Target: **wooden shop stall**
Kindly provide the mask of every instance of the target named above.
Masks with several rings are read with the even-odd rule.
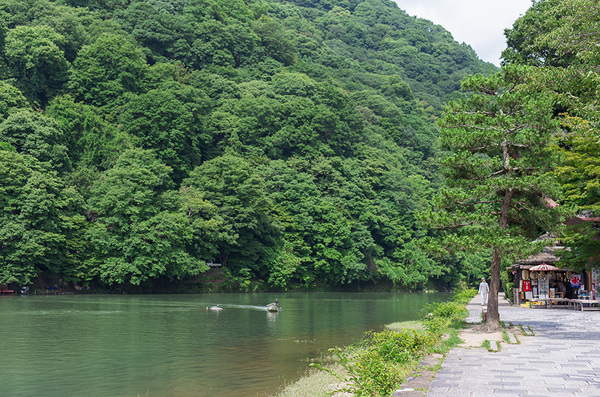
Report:
[[[526,304],[529,306],[540,304],[545,304],[544,299],[553,298],[558,305],[563,302],[567,305],[566,299],[571,299],[578,298],[579,291],[581,287],[582,275],[572,271],[571,269],[561,268],[557,262],[561,259],[557,254],[563,247],[546,247],[543,252],[520,261],[507,269],[513,274],[515,286],[513,291],[514,303],[519,305]]]
[[[599,269],[583,272],[576,272],[571,269],[560,267],[559,259],[555,254],[555,250],[548,248],[544,252],[517,263],[507,269],[513,274],[515,285],[513,291],[514,303],[521,306],[551,308],[568,308],[578,310],[599,310],[600,296],[597,289],[600,285],[600,273]]]

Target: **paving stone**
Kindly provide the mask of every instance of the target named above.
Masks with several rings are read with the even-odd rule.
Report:
[[[507,375],[505,374],[501,376],[496,376],[496,378],[499,378],[505,380],[526,379],[525,378],[525,376],[521,375]]]
[[[528,326],[533,329],[535,336],[519,336],[520,344],[502,344],[502,349],[498,352],[489,352],[485,349],[472,349],[454,348],[448,354],[438,373],[431,383],[427,393],[427,397],[477,396],[502,395],[538,397],[574,396],[579,397],[600,396],[600,346],[600,312],[564,310],[534,310],[501,304],[499,308],[501,321],[516,326],[521,325],[526,333],[530,334]],[[468,307],[471,311],[480,312],[478,304],[474,307],[471,303]]]
[[[489,382],[490,386],[518,386],[522,383],[519,382],[511,381],[504,381],[500,382],[496,381],[492,381],[494,382]]]
[[[526,396],[527,394],[523,390],[507,389],[494,389],[493,392],[494,394],[501,395],[521,396]]]
[[[569,393],[573,393],[575,394],[583,392],[580,389],[576,388],[558,388],[554,387],[556,388],[549,388],[549,392],[554,394],[555,395],[562,395],[560,396],[566,395]]]

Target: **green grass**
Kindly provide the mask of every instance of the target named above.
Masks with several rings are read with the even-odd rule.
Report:
[[[401,322],[397,322],[385,325],[384,328],[391,331],[399,332],[404,329],[420,330],[424,330],[425,328],[421,322],[419,321],[405,321]]]
[[[460,339],[458,335],[461,328],[457,328],[453,329],[448,329],[447,337],[443,339],[437,344],[432,348],[432,353],[445,354],[451,349],[463,343],[463,340]]]
[[[331,373],[329,372],[315,369],[311,369],[307,375],[303,377],[298,381],[285,387],[281,392],[277,394],[277,397],[329,397],[333,391],[343,387],[342,381]],[[338,364],[332,364],[327,366],[328,369],[336,373],[343,373],[343,368]]]
[[[502,332],[502,338],[506,343],[510,344],[510,338],[506,329],[503,329]]]
[[[501,344],[497,341],[492,341],[486,340],[482,343],[482,347],[486,349],[491,352],[500,352],[501,348]],[[497,350],[493,350],[492,347],[492,342],[497,348]]]

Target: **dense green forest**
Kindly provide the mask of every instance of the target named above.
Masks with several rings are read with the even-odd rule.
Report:
[[[409,16],[390,0],[277,1],[271,0],[3,0],[0,11],[0,282],[45,287],[58,283],[115,289],[152,291],[163,285],[181,286],[208,280],[211,273],[225,280],[220,288],[235,290],[313,288],[384,284],[410,289],[457,284],[480,276],[487,259],[457,254],[439,262],[422,253],[413,241],[426,233],[416,225],[414,213],[425,208],[442,181],[438,169],[438,131],[433,122],[447,100],[459,97],[460,79],[476,73],[491,74],[497,68],[481,61],[468,45],[456,43],[449,32],[431,22]],[[208,271],[206,260],[224,264],[220,271]],[[205,281],[192,288],[217,288]]]

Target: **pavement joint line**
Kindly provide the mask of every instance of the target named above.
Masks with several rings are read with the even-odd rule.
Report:
[[[516,344],[502,340],[500,351],[489,351],[481,348],[467,349],[459,347],[451,349],[437,374],[431,383],[426,397],[477,396],[497,395],[554,397],[572,396],[581,397],[600,396],[600,347],[594,341],[600,339],[600,313],[587,311],[583,312],[571,310],[535,310],[511,306],[499,296],[500,319],[515,330],[520,343]],[[466,307],[472,311],[481,312],[478,296]],[[490,345],[494,345],[496,341],[490,340]],[[466,370],[457,372],[457,367]],[[511,332],[506,328],[510,340]],[[472,366],[477,366],[477,370],[472,370]]]

